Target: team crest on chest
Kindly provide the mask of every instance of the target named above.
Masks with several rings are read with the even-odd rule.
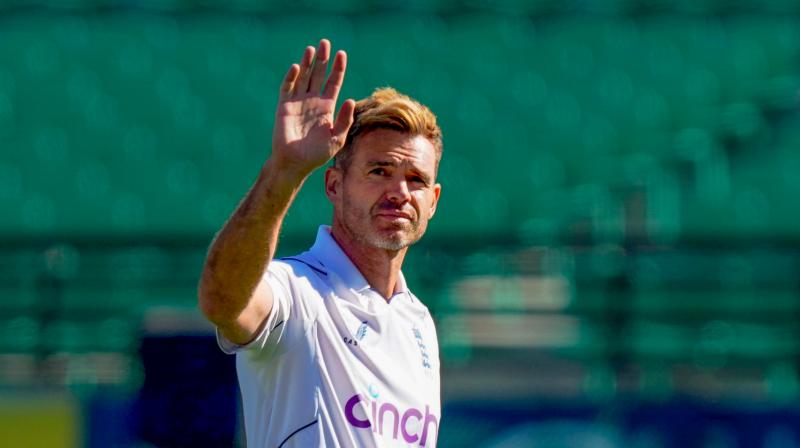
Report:
[[[430,358],[427,347],[423,338],[421,330],[415,325],[412,329],[412,332],[420,352],[421,364],[423,368],[426,375],[430,377],[433,375]]]
[[[362,321],[361,325],[359,326],[355,336],[358,341],[363,340],[363,339],[366,335],[368,327],[367,322],[368,321]]]
[[[353,346],[358,346],[360,341],[364,339],[367,334],[368,328],[368,322],[363,320],[352,337],[346,336],[343,337],[343,341],[347,344]]]

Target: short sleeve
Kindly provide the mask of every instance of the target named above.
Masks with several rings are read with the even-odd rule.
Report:
[[[269,266],[265,274],[267,283],[272,290],[273,300],[273,308],[259,331],[258,335],[249,343],[242,345],[236,344],[230,341],[221,334],[217,328],[216,333],[217,341],[221,350],[227,354],[234,354],[241,351],[264,352],[272,352],[275,348],[284,338],[284,332],[291,314],[293,301],[291,291],[293,290],[289,273],[279,263],[273,262]]]

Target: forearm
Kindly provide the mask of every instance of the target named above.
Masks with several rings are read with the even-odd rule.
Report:
[[[235,319],[246,308],[276,249],[281,225],[288,209],[307,176],[282,169],[271,158],[265,164],[253,186],[234,212],[216,236],[209,249],[199,286],[199,307],[211,321],[219,325]]]
[[[215,238],[210,247],[198,288],[199,306],[208,319],[215,324],[223,336],[236,343],[248,342],[271,312],[273,301],[271,288],[262,279],[276,249],[280,227],[289,207],[307,176],[315,169],[324,165],[342,148],[353,120],[356,102],[348,100],[343,103],[338,115],[334,120],[334,110],[346,67],[346,55],[343,51],[337,52],[328,82],[323,86],[330,53],[330,42],[324,39],[320,43],[316,59],[314,47],[306,47],[300,64],[291,64],[282,82],[272,135],[272,153],[253,186]]]

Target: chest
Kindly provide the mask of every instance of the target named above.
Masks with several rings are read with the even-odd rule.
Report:
[[[434,388],[438,380],[439,365],[437,337],[433,323],[428,314],[400,304],[394,304],[377,312],[366,310],[347,301],[335,299],[326,303],[327,312],[319,319],[317,336],[321,349],[321,355],[328,358],[327,363],[337,363],[349,372],[364,378],[366,382],[375,382],[394,388]]]
[[[326,310],[318,317],[314,336],[317,349],[317,365],[321,373],[320,393],[323,402],[337,403],[342,424],[348,426],[357,437],[378,438],[392,446],[396,443],[424,446],[436,437],[440,412],[440,393],[438,347],[434,325],[427,311],[400,306],[375,312],[354,305],[349,301],[326,301]]]

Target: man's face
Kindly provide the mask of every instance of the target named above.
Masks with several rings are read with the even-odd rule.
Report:
[[[344,173],[340,168],[330,168],[326,173],[326,192],[334,205],[334,221],[356,242],[377,248],[398,251],[418,241],[426,231],[428,220],[434,215],[441,188],[435,181],[436,169],[436,154],[432,143],[423,136],[412,136],[395,130],[377,129],[359,137],[354,144],[349,166]]]

